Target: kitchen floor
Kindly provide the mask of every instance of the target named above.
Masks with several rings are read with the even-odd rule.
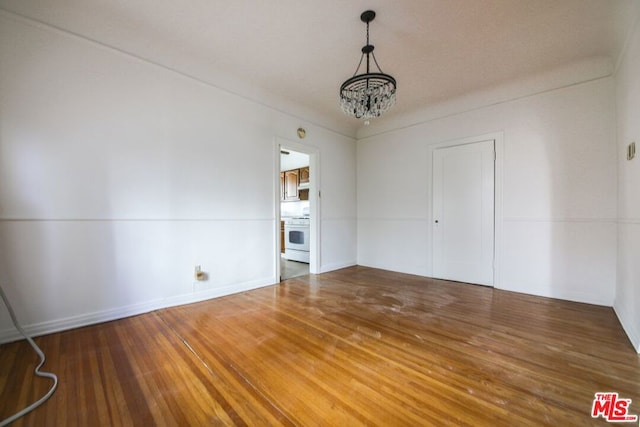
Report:
[[[309,274],[309,264],[299,262],[295,261],[291,261],[281,257],[281,270],[280,274],[282,280]]]

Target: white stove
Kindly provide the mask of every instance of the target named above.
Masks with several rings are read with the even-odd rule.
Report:
[[[307,263],[310,261],[310,248],[309,244],[310,236],[310,218],[305,216],[306,217],[301,217],[285,218],[285,247],[284,258],[291,260]]]

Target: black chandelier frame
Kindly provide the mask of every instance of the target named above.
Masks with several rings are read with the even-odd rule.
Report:
[[[368,119],[378,117],[388,110],[395,102],[397,83],[394,77],[382,71],[373,53],[374,47],[369,41],[369,25],[376,15],[374,11],[368,10],[361,14],[360,18],[362,22],[366,23],[366,45],[361,48],[362,54],[354,75],[343,83],[340,88],[340,96],[341,106],[344,112],[357,118]],[[366,72],[358,75],[358,72],[366,56]],[[379,72],[370,72],[371,58]]]

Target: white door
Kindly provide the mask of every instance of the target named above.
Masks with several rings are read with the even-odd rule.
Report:
[[[433,273],[436,278],[493,286],[494,238],[494,169],[495,157],[494,140],[435,149],[433,155]]]

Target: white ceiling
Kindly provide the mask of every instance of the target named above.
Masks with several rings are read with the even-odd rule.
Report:
[[[608,61],[613,69],[640,9],[638,0],[394,0],[327,0],[314,2],[307,0],[189,0],[0,0],[0,8],[87,38],[196,78],[218,87],[349,135],[354,135],[362,122],[343,115],[337,101],[339,85],[355,71],[365,39],[365,27],[359,18],[362,11],[373,8],[378,15],[371,25],[371,43],[376,46],[376,57],[383,70],[398,80],[398,102],[388,114],[376,120],[381,122],[451,98],[592,59]]]
[[[281,153],[281,166],[280,171],[286,171],[296,169],[309,166],[310,160],[309,155],[302,153],[297,152],[287,149],[283,149],[287,154]]]

